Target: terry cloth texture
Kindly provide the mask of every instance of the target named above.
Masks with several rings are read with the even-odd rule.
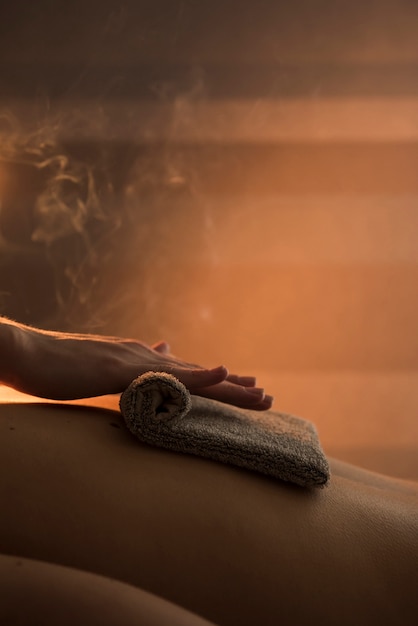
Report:
[[[184,385],[170,374],[158,372],[147,372],[134,380],[121,396],[120,408],[128,428],[142,442],[179,452],[192,454],[255,471],[306,487],[319,487],[325,485],[329,478],[329,467],[319,442],[315,426],[304,419],[273,411],[253,411],[235,407],[216,401],[190,395]]]

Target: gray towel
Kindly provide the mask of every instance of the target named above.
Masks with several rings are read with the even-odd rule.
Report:
[[[252,411],[235,407],[216,401],[190,395],[184,385],[169,373],[149,372],[136,378],[120,397],[120,408],[128,428],[142,442],[179,452],[192,454],[238,466],[306,487],[316,487],[325,485],[329,478],[329,466],[321,448],[315,426],[304,419],[272,411]]]

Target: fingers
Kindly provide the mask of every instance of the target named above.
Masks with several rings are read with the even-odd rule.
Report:
[[[164,371],[170,373],[183,383],[191,393],[243,408],[262,411],[270,409],[273,403],[273,397],[265,394],[264,389],[256,387],[256,378],[252,376],[241,376],[229,373],[226,367],[222,366],[210,369],[184,362],[170,354],[170,346],[164,340],[151,345],[152,350],[160,354],[163,358],[159,364],[154,364],[147,368],[156,371]]]
[[[237,393],[230,396],[226,396],[223,394],[214,394],[205,392],[197,395],[211,398],[227,404],[230,404],[239,408],[255,411],[263,411],[271,409],[274,401],[273,397],[269,395],[265,395],[263,399],[259,400],[243,396]]]
[[[264,394],[264,389],[255,387],[248,388],[237,384],[231,383],[228,376],[228,380],[216,386],[190,390],[193,394],[240,407],[255,410],[266,410],[272,407],[273,400],[272,396]]]
[[[255,387],[256,385],[256,378],[251,376],[239,376],[234,374],[230,374],[227,378],[227,381],[236,384],[246,387]]]
[[[160,366],[154,367],[154,371],[164,371],[170,373],[186,386],[191,393],[195,393],[194,389],[216,386],[225,381],[228,375],[227,367],[221,366],[211,369],[190,369],[183,367],[169,366],[162,364]]]
[[[178,364],[180,366],[186,366],[198,370],[203,370],[205,369],[196,364],[191,363],[187,363],[175,357],[174,355],[170,354],[170,348],[169,344],[165,341],[159,341],[151,346],[153,350],[154,350],[164,355],[170,355],[170,356],[174,363]],[[241,376],[234,374],[228,374],[227,378],[226,380],[234,384],[239,385],[245,387],[256,387],[256,378],[253,376]]]
[[[274,401],[274,397],[270,395],[265,395],[264,399],[259,403],[250,407],[253,411],[254,410],[262,411],[271,409]],[[242,407],[240,408],[244,408],[246,407]]]

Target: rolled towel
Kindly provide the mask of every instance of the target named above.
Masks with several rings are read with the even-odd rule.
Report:
[[[239,408],[213,400],[191,395],[182,383],[170,374],[159,372],[147,372],[134,380],[121,396],[120,401],[121,411],[128,428],[142,442],[174,451],[191,454],[252,470],[305,487],[322,487],[329,481],[329,466],[320,444],[315,426],[307,420],[274,411],[253,411]]]

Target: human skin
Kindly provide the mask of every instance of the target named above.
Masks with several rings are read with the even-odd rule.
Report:
[[[33,624],[72,626],[76,624],[94,626],[210,626],[209,622],[138,588],[86,572],[58,565],[19,557],[0,555],[0,587],[1,591],[0,612],[0,623],[9,626],[27,626]]]
[[[0,382],[22,392],[40,397],[58,400],[66,400],[120,393],[139,375],[151,370],[171,373],[183,383],[192,394],[203,396],[245,408],[264,411],[272,406],[273,398],[256,385],[255,377],[230,374],[225,365],[210,369],[189,363],[171,354],[169,346],[164,340],[151,347],[138,340],[107,336],[57,332],[34,328],[0,317]]]
[[[224,366],[209,369],[190,364],[171,355],[168,344],[164,341],[149,347],[142,342],[114,337],[47,331],[26,326],[4,318],[0,319],[0,382],[23,392],[50,399],[70,400],[107,394],[115,394],[124,390],[135,377],[150,370],[170,372],[182,381],[193,393],[256,410],[269,409],[273,400],[260,388],[255,387],[255,377],[231,375]],[[157,598],[150,598],[138,588],[112,584],[100,577],[88,577],[78,570],[48,565],[38,561],[21,559],[17,561],[0,555],[0,574],[1,588],[8,600],[0,602],[0,618],[2,623],[25,624],[35,610],[37,614],[36,619],[66,623],[87,622],[121,626],[140,623],[148,624],[188,624],[207,623]],[[25,604],[18,602],[24,592]]]
[[[303,489],[250,472],[195,457],[167,452],[141,444],[125,429],[120,415],[98,398],[97,408],[64,404],[0,403],[0,496],[5,505],[0,516],[0,552],[68,566],[117,579],[159,595],[222,626],[287,625],[315,623],[349,626],[415,624],[418,607],[416,584],[418,572],[418,492],[416,484],[387,478],[331,460],[331,481],[325,489]]]

